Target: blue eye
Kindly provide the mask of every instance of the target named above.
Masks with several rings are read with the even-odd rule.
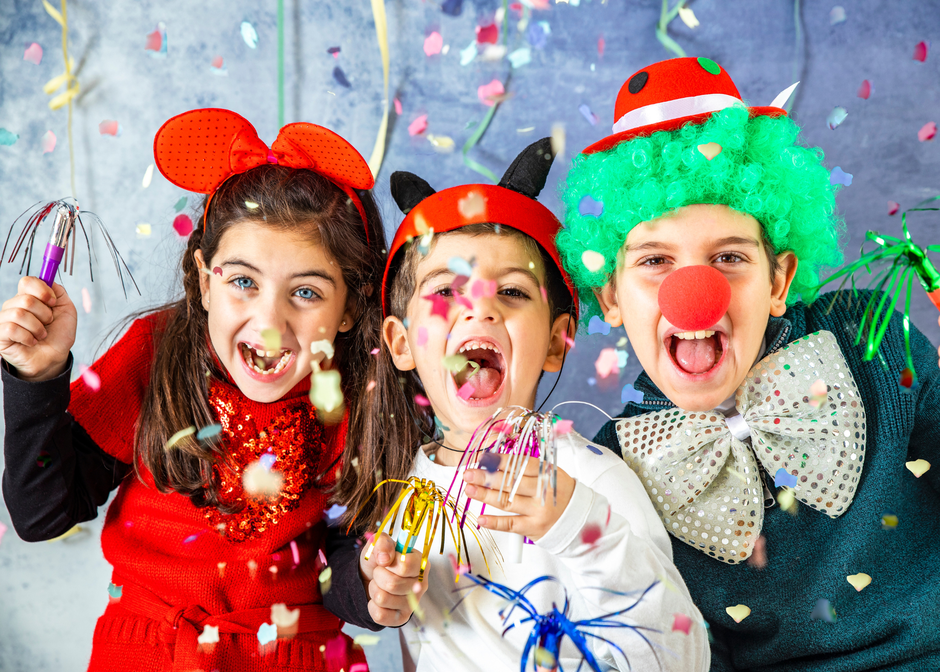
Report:
[[[240,289],[244,290],[252,288],[254,285],[254,281],[247,277],[243,276],[239,276],[230,281],[234,284]]]
[[[302,299],[307,300],[312,300],[320,297],[309,287],[299,288],[295,293],[295,295]]]

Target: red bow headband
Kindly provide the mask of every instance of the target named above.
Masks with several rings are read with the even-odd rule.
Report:
[[[259,138],[255,129],[247,120],[232,111],[216,108],[191,110],[169,119],[156,133],[154,144],[155,161],[161,173],[172,183],[186,190],[209,195],[209,199],[228,177],[268,163],[310,170],[324,177],[341,189],[353,202],[362,218],[368,242],[367,219],[360,199],[353,189],[372,189],[374,178],[365,159],[342,137],[323,127],[310,123],[292,123],[283,127],[269,149]]]

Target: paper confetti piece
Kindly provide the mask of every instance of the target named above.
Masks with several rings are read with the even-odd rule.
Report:
[[[0,542],[2,542],[2,539],[4,535],[8,528],[4,523],[0,522]]]
[[[680,631],[687,635],[688,635],[692,624],[692,620],[687,615],[679,613],[674,613],[674,619],[672,627],[672,631]]]
[[[419,327],[417,336],[416,343],[418,347],[423,347],[427,344],[428,336],[427,329],[424,327]]]
[[[219,627],[217,626],[206,625],[201,633],[197,638],[197,643],[201,645],[206,644],[214,644],[219,642]]]
[[[895,215],[900,209],[900,204],[896,202],[892,201],[888,201],[888,215],[891,216]]]
[[[591,195],[586,195],[581,198],[578,208],[580,215],[585,216],[590,215],[596,217],[600,217],[603,213],[604,207],[602,202],[595,200]]]
[[[351,84],[343,70],[339,66],[335,66],[332,72],[333,79],[339,84],[346,88],[351,88]]]
[[[596,126],[599,120],[597,116],[591,111],[590,107],[586,104],[582,104],[579,106],[579,110],[582,115],[592,126]]]
[[[827,124],[830,129],[833,130],[839,126],[844,121],[847,116],[847,111],[842,107],[835,107],[830,113],[827,118]]]
[[[467,357],[458,353],[452,355],[448,355],[442,358],[442,363],[445,369],[453,373],[458,373],[463,370],[468,363]]]
[[[431,315],[440,317],[446,319],[451,305],[447,299],[439,294],[430,294],[423,297],[422,298],[431,302],[432,304]]]
[[[931,466],[927,460],[921,459],[913,461],[909,461],[905,463],[906,468],[916,477],[918,478],[928,471]]]
[[[184,196],[179,199],[174,206],[174,210],[178,213],[182,211],[183,208],[185,208],[188,202],[188,197]]]
[[[591,335],[596,334],[609,335],[612,326],[598,316],[594,315],[590,319],[588,327],[588,334]]]
[[[817,600],[817,602],[811,614],[811,620],[822,620],[828,623],[834,623],[837,619],[837,615],[835,610],[830,603],[828,599],[822,598]]]
[[[618,363],[619,359],[614,348],[603,348],[595,362],[595,369],[599,378],[604,378],[610,375],[619,373]]]
[[[341,51],[341,47],[337,46],[333,46],[326,49],[327,53],[331,54],[336,59]]]
[[[401,101],[396,97],[393,102],[394,102],[394,107],[397,115],[402,115],[403,111],[403,109]]]
[[[492,107],[505,93],[505,89],[503,83],[498,79],[493,78],[490,83],[478,86],[478,98],[483,104]]]
[[[423,48],[426,56],[430,57],[440,53],[443,45],[443,39],[439,32],[433,31],[425,38]]]
[[[569,433],[573,431],[573,421],[565,419],[557,418],[554,423],[554,430],[557,435],[561,435]]]
[[[310,391],[311,402],[315,407],[328,413],[340,407],[343,402],[343,394],[341,388],[341,379],[339,371],[332,370],[318,372],[313,374],[313,386]]]
[[[767,564],[766,541],[764,536],[760,535],[755,542],[752,554],[747,560],[747,564],[759,570],[764,569]],[[742,478],[745,482],[747,480]]]
[[[680,5],[678,9],[679,18],[685,23],[685,25],[691,29],[697,28],[700,24],[691,8]]]
[[[166,443],[164,449],[168,450],[174,447],[179,441],[187,436],[195,434],[196,430],[195,426],[190,426],[177,432],[170,437]]]
[[[262,646],[275,641],[277,638],[277,628],[274,624],[262,623],[257,633],[257,637],[259,642]]]
[[[474,386],[469,382],[467,382],[458,389],[457,394],[461,399],[466,400],[470,398],[475,390]]]
[[[458,256],[451,256],[448,261],[448,269],[450,270],[459,276],[469,277],[473,272],[471,263],[465,258]]]
[[[339,504],[334,504],[324,512],[329,520],[337,520],[347,511],[347,507]]]
[[[749,616],[751,612],[750,608],[743,604],[739,604],[732,607],[727,607],[725,610],[728,615],[737,623],[739,623]]]
[[[499,469],[501,458],[499,454],[491,452],[485,452],[480,456],[477,467],[489,473],[496,473]]]
[[[380,642],[380,638],[378,635],[362,633],[364,634],[359,634],[354,637],[353,642],[355,645],[364,646],[372,646],[376,645]]]
[[[508,54],[508,58],[512,67],[515,68],[519,68],[530,63],[531,61],[531,50],[527,47],[522,47]]]
[[[47,543],[51,543],[56,542],[67,539],[83,531],[83,527],[76,525],[60,536],[47,540]]]
[[[643,401],[643,394],[635,389],[632,384],[627,384],[622,388],[621,395],[621,403],[626,404],[632,402],[639,403]]]
[[[841,184],[845,186],[850,186],[852,183],[853,175],[843,171],[840,166],[836,166],[831,172],[830,179],[831,184]]]
[[[899,522],[898,517],[894,512],[889,510],[883,513],[881,519],[882,529],[887,530],[896,528]]]
[[[18,134],[13,133],[4,128],[0,128],[0,145],[6,146],[10,146],[14,144],[18,138]]]
[[[191,234],[194,228],[193,221],[186,213],[177,215],[174,219],[172,226],[176,233],[181,237],[186,237]]]
[[[822,404],[826,402],[828,398],[828,388],[825,382],[820,379],[817,380],[811,385],[809,393],[809,403],[812,407],[817,408]]]
[[[149,237],[152,232],[152,226],[148,223],[139,223],[136,227],[136,232],[139,237]]]
[[[931,140],[937,135],[937,124],[931,121],[925,124],[918,132],[918,139],[922,142]]]
[[[858,573],[858,574],[847,576],[847,580],[859,593],[872,582],[872,577],[864,573]]]
[[[782,510],[786,511],[792,515],[796,515],[798,508],[797,502],[794,491],[789,488],[783,488],[777,496],[777,500]]]
[[[786,487],[795,488],[797,483],[797,477],[786,471],[787,469],[780,467],[775,474],[774,481],[775,487]]]
[[[713,142],[706,143],[697,145],[697,150],[709,161],[722,152],[723,148],[719,143]]]
[[[34,42],[29,45],[24,52],[23,60],[27,61],[36,65],[41,63],[43,55],[43,49],[39,44]]]
[[[275,496],[279,494],[283,484],[283,475],[279,472],[270,470],[260,460],[251,463],[244,470],[242,476],[243,487],[249,496],[262,498]]]
[[[478,54],[478,50],[476,41],[473,41],[464,49],[460,51],[460,65],[465,66],[472,62]]]
[[[603,255],[593,250],[587,250],[581,255],[581,260],[585,267],[591,272],[596,272],[605,266],[605,259]]]
[[[911,389],[913,386],[915,381],[914,372],[910,368],[906,368],[901,371],[899,381],[899,385],[907,389]]]
[[[417,117],[409,124],[408,129],[409,135],[414,136],[424,133],[428,125],[427,121],[428,115],[424,114]]]
[[[158,27],[158,29],[146,35],[145,50],[159,52],[162,50],[162,36]]]
[[[256,30],[251,23],[247,21],[243,21],[240,26],[240,30],[242,38],[248,47],[256,50],[258,41],[258,35]]]
[[[872,91],[872,87],[870,81],[866,79],[862,83],[859,88],[857,92],[857,97],[868,100]]]
[[[319,581],[321,594],[325,594],[329,591],[331,587],[332,571],[331,567],[327,566],[319,575]]]
[[[115,600],[119,600],[122,596],[122,590],[123,586],[119,586],[112,583],[109,583],[107,590],[110,597]]]
[[[928,54],[928,43],[922,41],[916,45],[914,50],[913,59],[921,62],[925,62]]]
[[[41,138],[40,144],[43,154],[52,152],[55,148],[57,139],[54,133],[49,129]]]
[[[458,211],[465,219],[470,220],[476,217],[485,215],[486,209],[486,200],[481,193],[475,190],[471,190],[465,197],[458,200]]]
[[[417,596],[413,592],[409,592],[406,596],[409,606],[419,621],[424,621],[425,614],[419,603]]]
[[[476,26],[475,30],[477,42],[480,43],[496,44],[498,40],[498,26],[494,23],[483,26]]]
[[[277,351],[281,350],[282,338],[281,332],[277,329],[273,328],[266,328],[261,330],[260,334],[266,351]]]
[[[419,406],[425,407],[429,407],[431,405],[429,400],[424,396],[420,394],[416,394],[414,398],[415,403]]]
[[[846,14],[845,9],[841,6],[834,6],[830,12],[829,17],[830,21],[830,25],[835,25],[842,22],[846,21]]]
[[[88,367],[82,364],[80,364],[78,368],[80,372],[80,375],[85,385],[92,391],[97,392],[101,387],[101,383],[100,376],[94,371]]]
[[[582,528],[581,535],[581,542],[592,546],[602,537],[602,530],[599,524],[595,523],[588,523]]]
[[[455,148],[455,142],[450,136],[428,134],[426,137],[434,149],[440,153],[451,153]]]
[[[105,120],[99,123],[99,131],[100,135],[106,135],[117,136],[119,131],[119,125],[117,121],[113,120]]]
[[[472,283],[470,292],[473,299],[490,298],[496,296],[497,284],[495,280],[486,280],[478,279]]]
[[[224,61],[223,57],[216,55],[212,60],[210,66],[210,71],[214,74],[222,76],[227,76],[227,71],[224,65]]]
[[[147,188],[151,185],[154,169],[154,164],[151,163],[146,170],[144,176],[142,180],[142,188]]]
[[[211,424],[199,430],[196,434],[196,440],[203,441],[218,435],[222,430],[222,426],[219,424]]]

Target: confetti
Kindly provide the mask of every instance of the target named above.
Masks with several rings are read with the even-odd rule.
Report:
[[[928,54],[928,43],[922,41],[917,44],[914,49],[913,59],[921,62],[925,62]]]
[[[786,511],[792,515],[796,515],[798,511],[798,506],[793,489],[783,488],[778,495],[777,500],[782,510]]]
[[[809,394],[809,403],[812,407],[817,408],[828,400],[828,388],[825,382],[819,379],[812,384]]]
[[[427,329],[424,327],[419,327],[418,332],[417,339],[416,343],[418,347],[423,347],[426,345],[428,338]]]
[[[221,268],[217,266],[215,268],[214,266],[212,273],[221,277],[223,276],[223,272]]]
[[[592,546],[602,537],[602,530],[599,524],[593,523],[587,523],[581,531],[581,542]]]
[[[610,375],[619,373],[618,364],[618,357],[614,348],[603,348],[595,362],[595,369],[599,378],[605,378]]]
[[[338,504],[334,504],[324,512],[329,520],[338,520],[346,511],[348,507]]]
[[[136,226],[136,232],[139,237],[149,237],[152,232],[152,226],[148,223],[141,223]]]
[[[469,277],[473,273],[471,262],[464,258],[459,256],[451,256],[448,261],[448,269],[450,270],[459,276]]]
[[[852,183],[853,175],[843,171],[840,166],[836,166],[831,172],[830,179],[831,184],[841,184],[845,186],[850,186]]]
[[[18,138],[18,134],[13,133],[4,128],[0,128],[0,145],[8,146],[12,146]]]
[[[51,461],[51,457],[46,451],[41,451],[38,458],[36,462],[38,467],[43,468],[48,465]]]
[[[605,264],[605,259],[603,255],[593,250],[587,250],[582,254],[581,259],[584,266],[591,272],[596,272],[603,268]]]
[[[465,66],[472,62],[478,54],[478,49],[475,41],[472,41],[467,47],[460,51],[460,65]]]
[[[892,216],[898,212],[900,208],[900,204],[896,202],[892,201],[888,201],[887,206],[888,204],[888,216]]]
[[[495,280],[486,280],[478,279],[472,283],[470,292],[473,299],[488,298],[493,298],[496,294],[497,284]]]
[[[118,601],[122,596],[122,590],[123,586],[119,586],[112,583],[109,583],[107,590],[110,597]]]
[[[270,471],[277,460],[276,456],[270,453],[267,453],[260,456],[258,461],[266,470]]]
[[[0,522],[0,542],[2,542],[2,539],[4,535],[8,528],[4,523]]]
[[[643,394],[635,389],[632,384],[627,384],[622,388],[621,395],[621,403],[627,404],[628,403],[641,403],[643,400]]]
[[[269,470],[260,460],[251,463],[243,471],[242,481],[246,493],[250,496],[259,498],[272,497],[278,495],[283,485],[283,476],[280,472]]]
[[[759,570],[765,568],[767,564],[766,545],[766,541],[764,536],[760,535],[755,542],[752,554],[747,560],[747,564]]]
[[[775,487],[784,487],[795,488],[797,483],[797,477],[787,472],[785,468],[779,468],[775,474],[774,481]]]
[[[603,455],[603,450],[602,450],[596,446],[587,443],[586,448],[589,450],[593,453],[597,455]]]
[[[49,540],[47,543],[55,542],[66,539],[77,534],[83,530],[79,525],[75,525],[65,533],[59,536]]]
[[[674,619],[672,627],[672,631],[680,631],[687,635],[689,634],[689,631],[692,624],[692,620],[687,615],[679,613],[674,613]]]
[[[498,40],[498,26],[494,23],[483,26],[476,26],[475,30],[476,36],[477,43],[496,44]]]
[[[931,466],[927,460],[921,459],[913,461],[909,461],[905,463],[906,468],[916,477],[918,478],[928,471]]]
[[[618,368],[622,370],[626,367],[629,355],[625,350],[615,349],[616,354],[618,362]]]
[[[457,394],[461,399],[466,400],[470,398],[475,390],[474,386],[469,382],[467,382],[458,389]]]
[[[259,628],[257,635],[258,641],[262,646],[275,641],[277,638],[277,628],[274,624],[263,623]]]
[[[477,190],[471,190],[465,197],[458,200],[458,211],[465,219],[470,220],[478,216],[485,216],[486,210],[486,200]]]
[[[23,60],[27,61],[36,65],[41,63],[43,55],[43,50],[41,46],[34,42],[29,45],[24,52]]]
[[[153,174],[154,168],[154,164],[149,164],[149,165],[145,172],[144,176],[142,180],[142,188],[148,188],[152,181]]]
[[[811,614],[811,620],[822,620],[828,623],[834,623],[837,619],[837,615],[835,610],[830,603],[828,599],[822,598],[817,600],[816,604]]]
[[[573,421],[564,419],[556,418],[554,425],[556,434],[560,435],[569,433],[573,431]]]
[[[591,335],[596,334],[609,335],[612,326],[598,316],[594,315],[590,319],[588,327],[588,334]]]
[[[922,142],[931,140],[937,135],[937,127],[936,123],[931,121],[925,124],[918,132],[918,139]]]
[[[99,123],[99,135],[106,135],[117,136],[119,133],[119,125],[117,121],[113,120],[105,120]]]
[[[196,430],[195,426],[190,426],[175,433],[169,438],[165,445],[165,450],[168,450],[172,448],[182,439],[188,436],[195,434]]]
[[[182,209],[186,206],[188,201],[188,197],[182,196],[177,202],[174,206],[174,210],[178,213],[182,211]]]
[[[197,638],[197,644],[204,645],[215,644],[219,642],[219,627],[217,626],[206,625],[201,633]]]
[[[256,30],[252,24],[247,21],[243,21],[240,26],[240,30],[242,38],[248,47],[256,50],[259,37]]]
[[[396,113],[396,114],[400,116],[403,112],[402,104],[400,100],[396,97],[393,102]]]
[[[494,78],[487,84],[478,87],[478,97],[481,102],[488,106],[492,106],[505,95],[505,89],[503,83],[499,80]]]
[[[98,391],[101,387],[101,381],[99,375],[94,371],[88,367],[80,363],[79,369],[82,380],[87,387],[93,391]]]
[[[327,670],[346,670],[348,656],[347,651],[347,642],[344,635],[340,634],[326,642],[324,649],[324,658]]]
[[[280,330],[273,328],[266,328],[261,330],[260,334],[266,351],[280,351],[282,340]]]
[[[196,440],[203,441],[218,435],[222,430],[222,426],[219,424],[211,424],[199,430],[196,434]]]
[[[424,396],[420,394],[416,394],[414,398],[415,403],[420,406],[424,407],[428,407],[431,405],[429,400]]]
[[[440,153],[449,153],[453,151],[455,147],[455,142],[450,136],[428,134],[426,137],[434,149]]]
[[[496,473],[499,469],[501,458],[499,454],[491,452],[485,452],[480,457],[478,463],[478,467],[489,473]]]
[[[582,115],[592,126],[596,126],[599,120],[597,116],[593,113],[587,104],[582,104],[579,106],[579,110]]]
[[[368,634],[359,634],[354,637],[353,642],[355,645],[364,646],[372,646],[376,645],[380,642],[380,638],[378,635]]]
[[[192,220],[187,214],[179,214],[174,218],[172,226],[176,233],[181,237],[186,237],[193,231],[194,227]]]
[[[55,148],[57,139],[54,133],[49,129],[42,137],[40,143],[43,154],[52,152]]]
[[[585,216],[590,215],[596,217],[600,217],[603,213],[604,207],[603,202],[596,200],[591,195],[586,195],[581,198],[578,208],[580,215]]]
[[[423,48],[426,56],[430,57],[440,53],[443,45],[443,39],[439,32],[433,31],[425,38]]]
[[[537,646],[534,652],[534,659],[537,670],[555,670],[559,667],[555,656],[547,649],[540,646]]]
[[[425,616],[424,612],[419,603],[417,596],[412,592],[410,592],[406,595],[409,606],[419,621],[423,621]]]
[[[464,355],[458,354],[444,356],[442,359],[442,363],[445,368],[452,373],[459,373],[468,364],[468,360]]]
[[[827,118],[827,124],[830,129],[833,130],[839,126],[844,121],[847,116],[847,111],[842,107],[835,107],[830,113]]]
[[[872,577],[864,573],[858,573],[858,574],[847,576],[847,580],[859,593],[872,582]]]
[[[339,53],[341,52],[341,47],[337,46],[333,46],[326,49],[327,53],[331,54],[335,58],[337,58]]]
[[[146,35],[145,50],[156,52],[162,52],[162,36],[158,26],[158,29]]]
[[[750,608],[743,604],[739,604],[732,607],[727,607],[725,610],[728,615],[737,623],[739,623],[749,616],[751,612]]]
[[[351,88],[351,84],[348,79],[343,70],[339,66],[335,66],[332,72],[333,79],[342,86],[346,88]]]
[[[619,347],[623,347],[627,345],[628,341],[626,337],[624,336],[619,339],[616,344]]]
[[[678,11],[679,17],[688,28],[692,29],[697,28],[700,24],[691,8],[680,5]]]
[[[894,512],[889,510],[883,513],[881,519],[882,529],[886,530],[893,529],[897,527],[899,521],[897,516]]]
[[[697,150],[709,161],[722,152],[723,148],[719,143],[713,142],[697,145]]]
[[[512,67],[515,68],[519,68],[530,63],[531,61],[531,50],[527,47],[522,47],[508,54],[508,58]]]
[[[866,79],[862,83],[859,88],[857,92],[857,97],[868,100],[872,91],[872,87],[870,81]]]
[[[313,373],[313,385],[310,391],[311,403],[317,408],[329,413],[340,407],[343,402],[343,394],[341,390],[341,379],[339,371],[331,370]]]
[[[432,304],[431,315],[440,317],[446,319],[450,308],[450,302],[444,297],[439,294],[430,294],[422,297],[422,298],[431,302]]]
[[[223,57],[216,55],[212,60],[210,66],[211,73],[222,76],[227,76],[227,71],[224,65],[224,61]]]
[[[408,129],[409,135],[414,136],[424,133],[428,125],[427,121],[428,115],[424,114],[417,117],[409,124]]]
[[[913,387],[914,383],[914,372],[910,368],[906,368],[900,373],[899,384],[900,386],[909,389]]]
[[[846,21],[846,14],[845,9],[841,6],[834,6],[830,12],[829,17],[830,21],[830,25],[835,25],[842,22]]]

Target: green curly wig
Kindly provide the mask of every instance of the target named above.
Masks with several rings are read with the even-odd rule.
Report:
[[[789,117],[749,116],[747,109],[735,107],[718,111],[702,124],[688,124],[675,131],[662,131],[621,143],[606,151],[576,157],[561,194],[566,208],[565,227],[555,239],[562,259],[584,302],[583,321],[601,313],[592,290],[603,286],[616,269],[617,256],[631,230],[640,222],[652,220],[690,204],[723,204],[757,219],[776,253],[793,250],[800,263],[789,292],[788,304],[801,299],[808,303],[814,301],[821,266],[838,266],[842,261],[839,238],[845,224],[836,212],[835,197],[839,186],[830,184],[829,171],[822,165],[823,151],[796,145],[799,128]],[[586,195],[604,204],[600,217],[580,213],[579,205]],[[582,261],[584,251],[600,252],[605,261],[602,268],[591,272]],[[699,144],[717,142],[723,150],[710,161],[696,148]]]

